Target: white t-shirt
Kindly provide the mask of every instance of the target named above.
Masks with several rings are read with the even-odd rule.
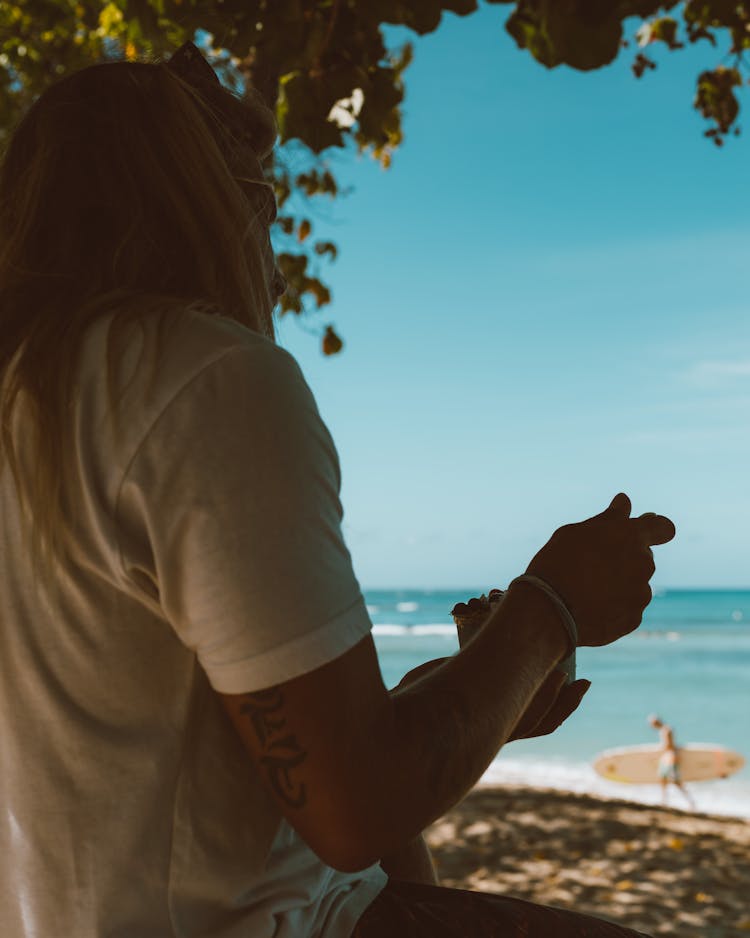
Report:
[[[307,938],[345,938],[388,879],[378,865],[356,874],[339,873],[324,865],[280,815],[213,692],[237,693],[265,688],[314,669],[346,652],[372,629],[342,536],[337,454],[301,372],[291,355],[234,321],[188,308],[169,336],[162,365],[151,382],[156,329],[133,326],[115,383],[122,396],[122,435],[114,435],[105,392],[106,338],[111,316],[95,322],[86,333],[78,374],[72,438],[80,481],[68,495],[74,508],[82,561],[67,568],[57,601],[35,588],[22,547],[18,502],[9,468],[0,475],[0,903],[2,938]],[[23,438],[23,414],[13,430]]]

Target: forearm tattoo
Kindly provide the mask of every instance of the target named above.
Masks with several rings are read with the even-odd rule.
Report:
[[[239,711],[247,716],[263,749],[260,763],[267,773],[272,789],[283,802],[294,808],[302,808],[307,802],[306,786],[294,776],[294,772],[308,757],[293,734],[289,733],[283,711],[284,699],[279,687],[270,689],[244,695],[245,701]]]

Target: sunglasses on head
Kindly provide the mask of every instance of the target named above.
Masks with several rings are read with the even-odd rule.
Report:
[[[176,50],[166,64],[174,73],[200,91],[221,87],[220,81],[214,70],[192,41],[187,41]],[[276,203],[272,186],[263,180],[237,176],[237,180],[255,187],[261,198],[263,219],[267,224],[271,224],[276,218]],[[242,128],[237,128],[236,123],[216,99],[213,95],[212,100],[217,104],[230,129],[239,141],[247,138]]]
[[[220,115],[226,126],[234,138],[249,145],[249,130],[247,114],[240,105],[229,98],[213,68],[192,41],[188,41],[179,47],[165,64],[175,74],[202,94],[209,103]]]
[[[166,64],[169,68],[186,81],[197,86],[204,83],[211,85],[220,85],[219,79],[213,69],[192,41],[187,41],[175,51]]]

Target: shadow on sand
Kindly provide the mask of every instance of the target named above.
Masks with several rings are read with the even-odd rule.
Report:
[[[673,935],[682,938],[739,938],[750,935],[750,822],[545,790],[480,787],[427,831],[427,839],[432,847],[442,885],[505,893],[536,902],[568,908],[609,919],[655,935]]]

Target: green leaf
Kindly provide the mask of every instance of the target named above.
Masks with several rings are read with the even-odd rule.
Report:
[[[414,56],[414,48],[412,43],[405,43],[402,47],[399,53],[391,57],[390,63],[396,75],[400,78],[402,72],[412,63]]]
[[[123,11],[113,2],[109,2],[100,10],[98,19],[100,28],[105,36],[114,35],[120,31],[119,28],[123,20]]]
[[[390,68],[379,68],[372,77],[369,90],[365,94],[364,101],[358,119],[360,133],[365,135],[375,146],[389,144],[394,120],[394,111],[403,100],[403,91],[396,79],[394,70]],[[400,118],[397,118],[396,126],[400,126]]]
[[[308,261],[308,258],[304,255],[294,255],[287,253],[279,253],[276,257],[279,268],[286,279],[291,282],[297,280],[304,276]]]
[[[710,30],[705,27],[692,24],[689,23],[687,27],[687,32],[690,43],[694,43],[701,39],[707,39],[715,48],[717,45],[717,41],[715,36]]]
[[[298,226],[297,237],[300,243],[304,242],[311,233],[311,222],[307,219],[303,219]]]
[[[278,216],[276,220],[277,225],[285,235],[292,235],[294,228],[294,219],[290,216]]]
[[[689,0],[685,7],[683,15],[686,21],[699,23],[705,26],[727,26],[738,19],[741,8],[747,6],[734,0]]]
[[[425,0],[368,0],[361,5],[367,8],[368,15],[378,22],[407,26],[419,34],[425,34],[433,31],[439,26],[444,9],[462,16],[477,10],[477,0]]]
[[[331,325],[328,325],[322,338],[321,346],[324,355],[328,356],[337,354],[343,349],[343,342]]]
[[[579,9],[583,9],[588,15],[571,16],[566,14],[565,6],[557,0],[545,0],[546,22],[549,38],[557,57],[564,63],[579,70],[593,70],[608,64],[615,59],[620,50],[620,45],[622,38],[622,23],[617,13],[612,11],[609,5],[602,4],[591,8],[582,3]]]
[[[410,0],[403,4],[407,12],[402,23],[421,35],[432,32],[439,26],[442,15],[442,4],[437,0]]]
[[[318,278],[306,278],[304,290],[312,294],[315,299],[318,310],[323,306],[329,304],[331,300],[331,294],[329,288],[322,283]]]
[[[376,22],[387,23],[397,25],[404,23],[404,18],[407,14],[406,8],[407,4],[402,0],[368,0],[367,5],[367,10],[371,18]]]
[[[560,60],[540,19],[528,13],[522,12],[519,7],[510,17],[506,23],[506,30],[516,42],[519,48],[527,48],[534,58],[546,67],[551,68],[559,64]]]
[[[616,9],[609,3],[593,3],[588,0],[564,3],[559,0],[519,0],[517,8],[505,25],[520,47],[527,48],[539,62],[550,68],[563,63],[580,70],[591,70],[607,64],[618,55],[622,38],[622,23]]]
[[[443,6],[445,10],[449,11],[461,16],[465,16],[475,11],[476,11],[478,5],[476,0],[443,0]]]
[[[297,72],[282,77],[277,115],[281,138],[283,142],[296,138],[303,140],[316,154],[331,146],[343,147],[343,136],[340,128],[326,119],[335,100],[326,90],[323,80],[313,78],[308,74]]]
[[[683,44],[677,41],[677,30],[678,26],[677,21],[672,18],[664,17],[653,21],[650,25],[650,41],[663,41],[672,49],[682,48]]]
[[[336,260],[338,253],[338,247],[332,242],[326,241],[324,242],[316,242],[314,249],[317,254],[322,256],[329,255],[332,260]]]
[[[714,121],[718,132],[714,138],[716,142],[729,131],[739,112],[739,104],[733,92],[734,88],[742,84],[742,79],[738,70],[719,67],[712,71],[705,71],[700,74],[697,84],[697,91],[693,106],[699,110],[704,118]]]
[[[622,20],[635,16],[645,19],[653,15],[662,9],[669,9],[676,5],[676,0],[671,0],[671,2],[663,2],[663,0],[622,0],[619,5],[619,15]]]

